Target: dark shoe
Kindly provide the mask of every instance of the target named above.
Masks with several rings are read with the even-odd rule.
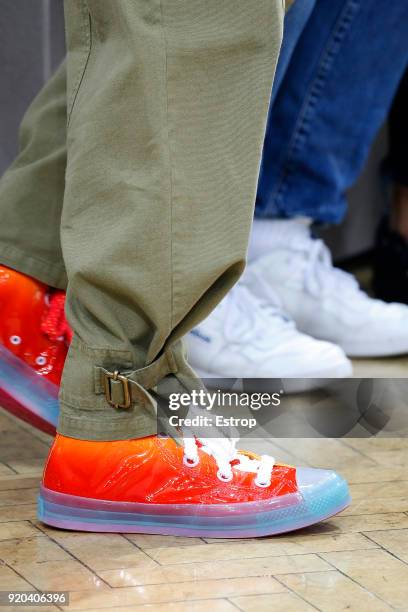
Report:
[[[376,296],[381,299],[388,302],[398,302],[408,304],[408,241],[404,239],[401,235],[389,228],[388,221],[386,218],[381,223],[377,233],[377,237],[375,253],[373,286]]]

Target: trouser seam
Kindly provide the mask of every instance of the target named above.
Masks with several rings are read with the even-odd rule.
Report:
[[[164,54],[164,58],[165,106],[167,149],[168,166],[169,190],[169,214],[170,236],[169,261],[170,261],[170,307],[168,327],[169,334],[174,327],[174,256],[173,233],[173,178],[172,155],[171,145],[170,141],[169,106],[168,77],[168,44],[165,31],[164,18],[164,14],[162,0],[160,0],[160,21]]]
[[[74,108],[89,61],[92,48],[91,16],[86,2],[83,2],[81,8],[84,19],[81,24],[82,32],[86,41],[87,46],[85,62],[79,67],[75,81],[72,90],[72,95],[69,100],[67,98],[67,127],[69,126]]]
[[[289,180],[296,168],[296,157],[310,132],[310,126],[313,118],[313,114],[323,90],[324,85],[336,55],[339,51],[340,46],[356,12],[361,6],[358,0],[349,0],[335,23],[324,49],[321,54],[315,76],[311,82],[304,98],[288,148],[286,157],[282,165],[281,172],[276,181],[276,186],[270,200],[270,205],[274,205],[279,211],[289,184]]]
[[[96,360],[102,356],[94,353],[113,354],[122,362],[122,367],[128,369],[133,367],[133,361],[131,357],[131,353],[129,350],[112,348],[104,346],[100,347],[96,346],[89,346],[84,343],[78,336],[75,336],[73,341],[71,344],[74,349],[95,360]]]
[[[77,417],[65,414],[61,411],[62,416],[65,418],[70,418],[83,419],[90,416],[89,421],[94,422],[95,413],[103,413],[112,408],[105,402],[98,405],[95,402],[89,405],[82,403],[78,404],[70,397],[65,394],[60,394],[59,398],[60,400],[60,409],[65,408],[72,410],[76,413],[82,415]],[[139,415],[134,412],[138,410],[143,410],[143,407],[135,404],[131,409],[117,409],[117,412],[112,413],[114,416],[110,419],[109,423],[122,422],[123,419],[127,421],[134,419],[145,417],[147,415]]]

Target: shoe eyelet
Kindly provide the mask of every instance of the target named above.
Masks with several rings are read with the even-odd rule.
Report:
[[[191,468],[195,467],[199,464],[199,460],[200,461],[198,456],[194,459],[189,458],[185,456],[183,458],[183,464],[188,467]]]
[[[42,366],[46,364],[47,362],[47,361],[46,357],[40,355],[40,356],[37,357],[35,361],[37,365]]]
[[[232,472],[228,475],[223,474],[219,469],[217,473],[217,478],[222,482],[230,482],[233,478],[233,474]]]
[[[21,337],[17,335],[12,335],[10,338],[10,340],[11,344],[16,345],[20,345],[22,341]]]
[[[256,478],[255,481],[255,485],[261,488],[266,488],[270,486],[270,481],[268,482],[259,482]]]

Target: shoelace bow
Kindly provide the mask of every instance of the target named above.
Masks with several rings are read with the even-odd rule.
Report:
[[[61,291],[56,291],[49,295],[48,307],[41,322],[41,330],[50,340],[54,341],[65,340],[69,344],[72,340],[72,331],[65,317],[64,306],[65,308],[65,292]]]
[[[240,471],[253,473],[256,474],[255,484],[260,487],[266,487],[270,486],[275,459],[268,455],[263,455],[259,458],[255,455],[251,453],[237,450],[236,447],[239,438],[220,438],[202,439],[194,437],[186,438],[183,438],[184,450],[184,464],[189,467],[194,467],[198,464],[200,460],[198,452],[198,447],[202,451],[213,457],[217,465],[218,469],[217,475],[218,479],[224,482],[230,482],[233,478],[233,467]]]

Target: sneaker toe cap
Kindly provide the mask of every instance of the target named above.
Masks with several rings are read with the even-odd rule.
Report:
[[[313,506],[319,508],[319,512],[328,516],[332,515],[340,511],[350,503],[351,499],[347,482],[338,474],[334,471],[321,469],[309,468],[297,468],[297,484],[303,498]]]

